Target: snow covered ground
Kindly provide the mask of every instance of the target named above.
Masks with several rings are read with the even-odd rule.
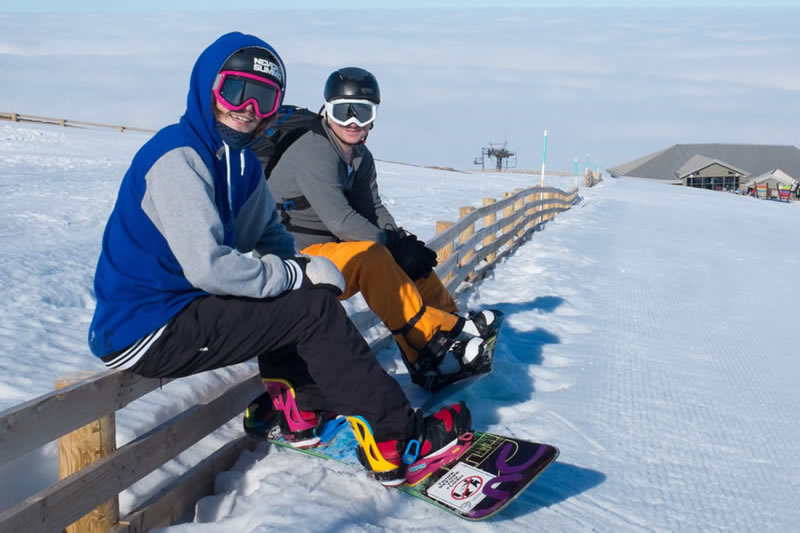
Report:
[[[200,501],[193,522],[167,528],[167,532],[252,532],[284,527],[300,531],[794,531],[800,521],[797,498],[800,493],[799,431],[796,419],[800,398],[797,339],[800,203],[788,205],[634,179],[607,179],[595,188],[580,190],[584,201],[552,222],[460,300],[463,308],[498,307],[508,316],[497,352],[496,371],[460,395],[471,405],[477,428],[555,444],[562,451],[559,459],[524,495],[488,523],[466,523],[396,491],[383,489],[359,470],[263,445],[241,457],[234,469],[217,477],[217,493]],[[90,354],[85,340],[93,306],[92,279],[102,231],[121,177],[146,135],[0,123],[0,381],[0,410],[52,390],[53,381],[73,371],[102,369]],[[466,174],[379,162],[382,195],[399,221],[425,239],[433,235],[435,220],[455,220],[459,205],[479,205],[482,198],[538,183],[539,176],[511,174]],[[120,445],[241,375],[246,369],[237,368],[175,381],[117,413]],[[54,443],[0,468],[0,509],[51,483],[56,476]],[[122,495],[123,514],[169,478],[225,443],[240,430],[237,419]],[[573,178],[547,178],[548,185],[569,189]],[[394,371],[397,354],[389,348],[379,356]]]

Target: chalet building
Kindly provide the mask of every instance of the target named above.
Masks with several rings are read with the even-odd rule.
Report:
[[[699,154],[695,155],[674,173],[682,185],[693,187],[717,190],[738,190],[744,179],[750,176],[748,172],[719,160]]]
[[[754,178],[768,181],[770,176],[777,175],[780,183],[796,183],[800,178],[800,149],[794,146],[784,145],[700,144],[677,144],[671,147],[655,152],[609,169],[609,174],[613,177],[627,176],[659,180],[686,186],[718,190],[738,191],[754,184],[750,183]]]
[[[780,169],[776,169],[772,171],[764,173],[751,179],[747,183],[743,184],[745,188],[752,188],[759,184],[765,184],[770,189],[777,189],[782,185],[796,188],[798,181],[787,174]]]
[[[800,194],[798,190],[798,181],[787,174],[780,169],[776,169],[770,172],[764,173],[751,179],[743,185],[743,190],[750,192],[756,191],[758,197],[765,199],[775,199],[789,201]]]

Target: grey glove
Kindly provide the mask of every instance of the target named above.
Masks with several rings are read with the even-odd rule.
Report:
[[[345,287],[344,278],[334,263],[325,257],[319,256],[298,256],[292,259],[284,260],[287,277],[287,283],[286,290],[295,290],[301,288],[323,288],[331,291],[338,296],[342,294]]]

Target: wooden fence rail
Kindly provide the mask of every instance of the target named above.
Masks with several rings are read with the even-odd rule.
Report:
[[[57,125],[64,127],[88,127],[118,129],[121,132],[128,131],[132,131],[150,133],[155,133],[156,130],[118,125],[112,125],[89,122],[70,120],[59,118],[47,117],[9,112],[0,112],[0,120],[8,120],[14,122],[30,122]]]
[[[192,407],[125,445],[8,509],[0,512],[0,533],[62,530],[133,484],[244,411],[249,400],[263,390],[257,373],[254,369],[247,377],[206,402]],[[558,213],[568,209],[578,200],[577,188],[567,192],[549,187],[535,187],[509,193],[501,200],[486,198],[480,208],[461,208],[459,222],[437,222],[437,235],[426,244],[439,253],[440,264],[436,270],[451,292],[458,294],[469,286],[461,284],[480,280],[499,260],[513,252],[525,239]],[[106,371],[0,412],[0,464],[4,464],[62,436],[109,415],[164,384],[167,380],[143,378],[125,371]],[[254,445],[246,436],[240,436],[182,475],[115,524],[97,529],[88,525],[75,531],[109,530],[118,533],[141,532],[173,523],[191,509],[199,498],[212,492],[215,475],[232,465],[243,450]],[[379,323],[374,315],[359,312],[361,330]],[[376,349],[392,342],[388,332],[370,344]]]
[[[462,282],[472,279],[479,279],[493,267],[498,257],[503,257],[526,238],[559,212],[569,209],[577,198],[577,189],[566,192],[550,187],[534,187],[520,190],[499,201],[489,198],[485,199],[482,207],[466,212],[457,223],[438,222],[436,227],[442,230],[426,244],[438,253],[441,260],[436,272],[445,282],[450,292],[458,292],[458,287]],[[494,258],[480,269],[480,277],[474,270],[489,257]],[[474,229],[478,221],[483,225],[480,229]],[[469,238],[460,238],[467,232]]]

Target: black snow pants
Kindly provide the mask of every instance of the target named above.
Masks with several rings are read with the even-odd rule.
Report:
[[[333,293],[323,288],[292,290],[275,298],[263,299],[211,295],[195,299],[170,321],[161,335],[130,371],[148,377],[181,377],[242,362],[257,356],[262,377],[284,378],[296,388],[298,406],[302,409],[326,410],[345,415],[362,415],[370,424],[377,440],[405,439],[412,431],[413,411],[401,387],[378,363],[375,356]]]

